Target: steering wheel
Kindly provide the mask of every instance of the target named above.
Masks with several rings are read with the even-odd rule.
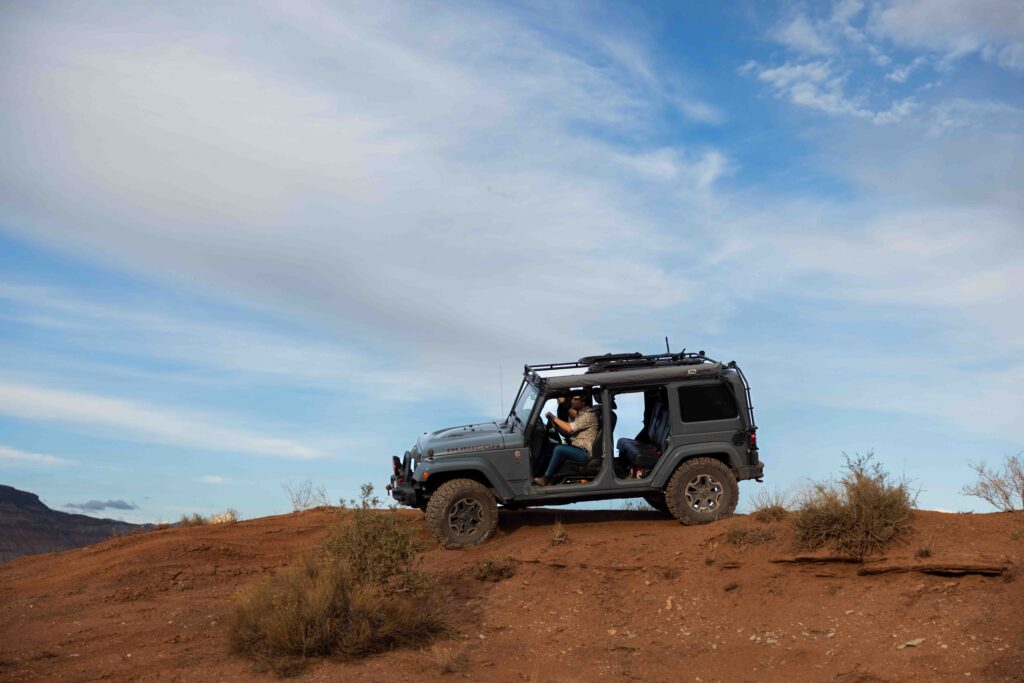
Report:
[[[546,420],[546,435],[549,440],[557,444],[562,444],[564,443],[562,435],[555,426],[552,420],[550,418]]]

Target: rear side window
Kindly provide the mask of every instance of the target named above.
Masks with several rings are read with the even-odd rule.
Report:
[[[738,408],[733,394],[728,385],[724,384],[697,386],[679,388],[679,401],[681,417],[684,422],[699,422],[734,418],[738,416]]]

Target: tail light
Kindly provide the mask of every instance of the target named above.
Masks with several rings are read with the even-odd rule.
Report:
[[[757,442],[757,438],[756,431],[752,430],[749,434],[749,444],[751,449],[758,449]]]

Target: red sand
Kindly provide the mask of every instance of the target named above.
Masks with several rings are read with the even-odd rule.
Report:
[[[489,544],[469,551],[429,550],[425,562],[453,588],[457,635],[431,647],[389,653],[353,663],[315,659],[301,679],[368,681],[482,679],[497,681],[1024,681],[1024,576],[941,576],[913,572],[861,576],[856,563],[782,564],[771,561],[795,557],[785,523],[765,525],[745,516],[691,529],[653,513],[538,510],[502,513],[501,529]],[[274,680],[228,652],[223,621],[234,591],[314,548],[333,519],[330,511],[314,511],[225,525],[162,530],[115,539],[82,549],[18,559],[0,567],[0,681],[186,680],[191,681]],[[1013,575],[1024,561],[1024,515],[915,512],[913,535],[887,553],[882,565],[977,564],[1009,567]],[[518,574],[497,584],[472,579],[472,567],[486,558],[518,560]],[[775,529],[778,538],[761,545],[736,549],[724,537],[733,526]],[[438,664],[437,649],[468,653],[468,672],[444,674]],[[562,520],[569,541],[551,545],[555,515]],[[419,512],[396,512],[422,527]],[[931,547],[931,557],[917,558],[918,549]]]

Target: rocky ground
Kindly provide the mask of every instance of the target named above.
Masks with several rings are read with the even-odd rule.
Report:
[[[1024,521],[1020,515],[915,512],[913,535],[879,559],[863,564],[834,561],[822,553],[807,558],[793,548],[786,522],[766,524],[741,516],[704,527],[686,528],[653,512],[537,511],[503,512],[500,532],[488,545],[464,552],[429,550],[424,561],[449,587],[456,634],[442,642],[353,662],[315,661],[301,677],[312,680],[658,681],[1024,681],[1024,576],[1017,575],[1024,558]],[[233,592],[314,548],[337,513],[321,510],[223,525],[167,529],[117,538],[86,548],[19,559],[0,566],[0,681],[180,680],[185,681],[273,680],[228,652],[224,623]],[[512,559],[518,569],[512,578],[492,583],[476,580],[473,570],[481,561]],[[734,545],[744,532],[752,537],[775,536],[752,545]],[[565,542],[554,543],[556,517],[561,520]],[[421,514],[409,511],[397,513],[421,527]]]

